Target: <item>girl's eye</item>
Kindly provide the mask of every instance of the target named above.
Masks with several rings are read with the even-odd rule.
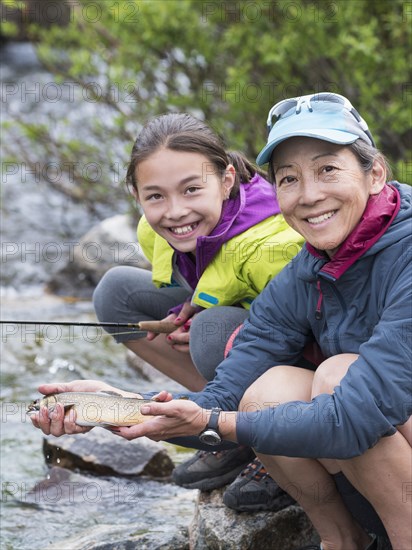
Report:
[[[161,199],[162,197],[162,195],[158,193],[155,193],[146,197],[146,201],[157,201]]]
[[[199,187],[193,186],[189,187],[185,190],[186,195],[187,194],[192,194],[199,190]]]

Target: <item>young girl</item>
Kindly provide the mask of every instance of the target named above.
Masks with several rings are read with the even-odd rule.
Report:
[[[246,320],[251,302],[300,249],[304,239],[287,225],[280,212],[273,187],[241,154],[226,152],[220,138],[203,122],[187,114],[168,114],[151,119],[142,130],[134,145],[127,174],[127,181],[144,213],[138,227],[139,244],[152,264],[152,272],[138,268],[122,266],[111,269],[102,279],[94,293],[95,310],[100,321],[117,322],[134,322],[165,319],[173,321],[177,329],[169,335],[114,334],[116,341],[123,343],[141,358],[190,390],[200,391],[214,376],[216,366],[223,360],[226,345],[231,333]],[[211,489],[231,481],[254,455],[248,448],[238,448],[218,454],[201,452],[175,471],[175,481],[183,486]]]

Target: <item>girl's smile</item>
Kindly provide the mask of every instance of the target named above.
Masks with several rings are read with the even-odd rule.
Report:
[[[191,224],[178,227],[173,227],[167,228],[176,236],[186,236],[193,232],[198,226],[200,224],[197,222]]]
[[[138,198],[148,222],[154,230],[172,245],[176,249],[182,252],[195,252],[198,237],[209,235],[219,222],[221,216],[223,201],[228,197],[235,180],[234,168],[229,164],[224,175],[217,174],[216,169],[205,155],[197,153],[178,151],[162,148],[143,161],[139,163],[136,174]]]

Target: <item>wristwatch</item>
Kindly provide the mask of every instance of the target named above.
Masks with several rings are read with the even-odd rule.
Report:
[[[204,430],[199,434],[199,438],[201,442],[213,446],[218,445],[222,442],[222,438],[218,430],[218,423],[220,412],[223,410],[217,407],[212,409],[209,421]]]

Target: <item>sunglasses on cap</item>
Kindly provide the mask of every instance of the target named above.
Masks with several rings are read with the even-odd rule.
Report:
[[[376,146],[366,122],[360,115],[347,98],[339,94],[328,92],[320,92],[322,93],[311,94],[299,97],[291,98],[280,101],[270,109],[267,120],[268,135],[279,120],[292,115],[299,114],[304,108],[311,112],[316,111],[321,104],[323,109],[328,103],[332,109],[334,104],[340,109],[346,109],[352,115],[363,132],[369,139],[372,146]]]

